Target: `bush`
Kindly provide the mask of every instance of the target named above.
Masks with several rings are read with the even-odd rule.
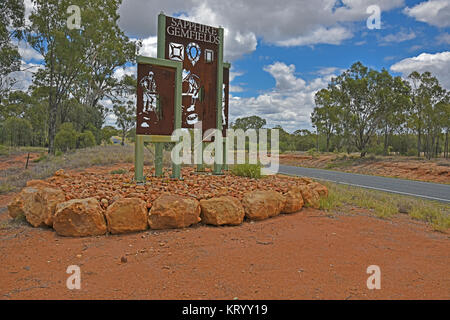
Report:
[[[233,175],[246,177],[258,179],[261,178],[261,165],[259,164],[236,164],[238,165],[234,165],[231,169],[231,172]]]
[[[73,127],[72,123],[63,123],[55,137],[55,148],[59,150],[64,152],[68,150],[75,149],[77,142],[77,133]]]
[[[318,153],[315,148],[312,148],[308,150],[307,153],[309,155],[314,158],[318,156]]]
[[[83,148],[92,147],[96,145],[96,140],[94,134],[89,130],[86,131],[78,135],[77,140],[77,148]]]
[[[406,154],[408,156],[417,156],[417,152],[418,153],[416,148],[411,148],[413,149],[409,149]]]

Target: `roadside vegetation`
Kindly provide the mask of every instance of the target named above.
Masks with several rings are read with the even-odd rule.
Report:
[[[406,214],[413,219],[427,222],[432,226],[434,230],[444,232],[450,228],[450,205],[438,202],[389,193],[333,183],[327,182],[322,182],[329,190],[329,197],[320,199],[320,208],[327,211],[331,216],[337,213],[343,213],[356,212],[352,207],[358,208],[379,218],[388,219],[393,217],[398,214]]]
[[[15,166],[0,170],[0,194],[16,191],[25,186],[28,180],[37,179],[45,179],[53,175],[57,170],[62,169],[68,170],[73,169],[82,169],[95,166],[109,165],[119,163],[134,163],[134,146],[106,145],[74,150],[64,153],[58,153],[55,155],[49,155],[41,149],[16,148],[12,149],[2,147],[0,150],[6,150],[4,156],[0,155],[0,160],[8,155],[15,154],[22,154],[24,155],[28,152],[36,152],[40,151],[40,157],[31,161],[28,168]],[[148,153],[146,148],[144,165],[149,165],[153,164],[153,157]]]

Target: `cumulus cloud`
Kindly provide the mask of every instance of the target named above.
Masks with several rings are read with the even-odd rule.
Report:
[[[443,33],[441,34],[436,37],[436,41],[437,39],[438,44],[450,44],[450,34],[448,33]]]
[[[385,43],[390,43],[394,42],[397,43],[407,41],[416,38],[416,34],[412,31],[408,32],[404,31],[399,31],[398,33],[392,34],[387,35],[381,38],[381,41]]]
[[[353,36],[350,24],[356,22],[364,22],[369,16],[366,12],[367,7],[373,4],[373,0],[284,0],[282,6],[269,0],[237,0],[230,2],[219,0],[176,0],[172,1],[160,0],[124,0],[119,12],[121,16],[120,25],[127,33],[136,38],[146,38],[157,35],[157,16],[162,9],[167,15],[176,15],[186,19],[214,26],[223,26],[225,30],[225,58],[231,61],[255,50],[259,40],[281,46],[297,46],[321,44],[339,44]],[[403,5],[403,0],[378,0],[377,3],[384,12]]]
[[[38,62],[43,60],[43,58],[41,54],[35,50],[25,42],[21,40],[18,44],[18,50],[22,58],[26,61],[34,61]]]
[[[136,65],[128,65],[130,66],[125,66],[117,68],[114,72],[113,77],[117,79],[117,80],[121,80],[125,75],[132,76],[136,76],[137,74],[137,69]]]
[[[230,97],[230,120],[233,121],[237,118],[246,116],[257,115],[267,120],[268,127],[272,127],[276,125],[280,125],[286,130],[292,132],[301,128],[311,128],[310,115],[315,106],[314,101],[314,96],[317,91],[327,86],[333,74],[316,78],[308,82],[301,78],[296,76],[295,66],[286,64],[282,62],[276,62],[265,67],[264,70],[272,75],[277,85],[271,90],[254,97],[245,98],[233,96]],[[334,67],[334,72],[338,69]]]
[[[450,0],[429,0],[420,3],[411,8],[408,7],[404,9],[404,13],[409,16],[414,18],[419,21],[435,26],[440,27],[446,27],[450,26]]]
[[[417,71],[421,73],[428,71],[432,73],[438,79],[442,86],[449,90],[450,90],[450,51],[447,51],[434,54],[423,53],[415,57],[409,58],[404,59],[396,63],[390,67],[391,71],[402,73],[403,76],[406,77],[413,71]]]
[[[142,40],[142,46],[139,51],[139,54],[142,55],[152,57],[157,57],[157,37],[155,36],[151,36]],[[136,40],[138,39],[134,39],[132,40]]]
[[[22,60],[21,63],[20,71],[13,72],[9,74],[7,78],[13,79],[15,84],[12,89],[15,90],[19,90],[26,91],[32,83],[34,73],[41,68],[43,68],[43,65],[29,62]]]

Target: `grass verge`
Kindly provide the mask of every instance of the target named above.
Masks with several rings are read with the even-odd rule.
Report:
[[[14,167],[5,169],[0,171],[0,194],[16,191],[25,186],[27,181],[33,179],[45,179],[53,175],[57,170],[62,169],[68,170],[73,169],[82,169],[98,165],[107,165],[119,163],[134,163],[134,146],[124,146],[110,145],[108,146],[98,146],[90,148],[79,149],[59,155],[44,155],[40,157],[38,161],[33,162],[27,169]],[[153,158],[146,153],[144,164],[150,166],[153,162]]]
[[[329,190],[329,197],[320,199],[320,208],[329,212],[330,214],[348,206],[354,206],[362,209],[366,209],[371,213],[379,218],[388,219],[400,213],[408,214],[412,218],[416,220],[424,221],[431,224],[434,230],[444,232],[450,228],[450,205],[444,203],[388,193],[384,192],[326,182],[322,182]]]

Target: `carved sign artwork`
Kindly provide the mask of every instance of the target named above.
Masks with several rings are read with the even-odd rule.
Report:
[[[217,127],[216,121],[217,103],[217,70],[218,62],[216,58],[218,55],[219,36],[218,29],[213,27],[203,25],[167,16],[166,18],[165,53],[165,58],[168,59],[183,62],[182,105],[182,128],[193,128],[198,121],[202,121],[202,127],[205,132],[208,129]]]
[[[175,85],[175,70],[170,68],[146,64],[138,64],[137,108],[137,122],[136,133],[146,135],[171,135],[174,129],[174,103],[175,99],[174,95]]]

